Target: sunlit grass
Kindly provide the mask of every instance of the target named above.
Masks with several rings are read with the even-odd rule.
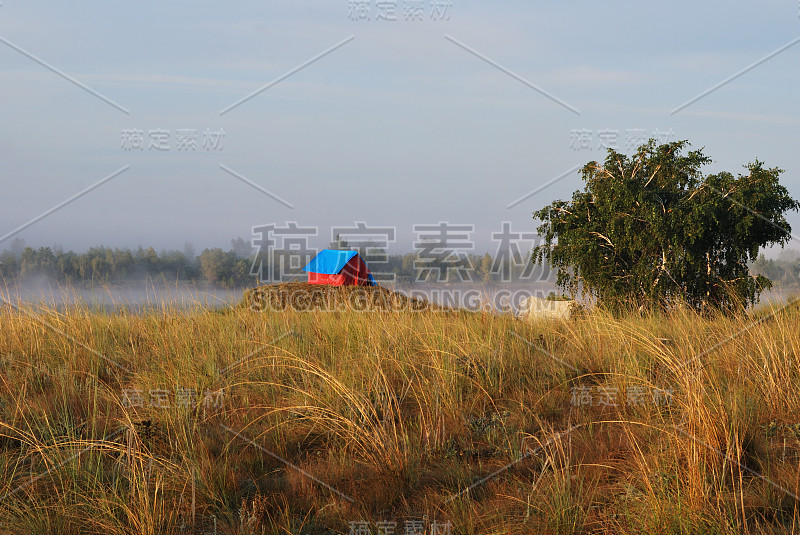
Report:
[[[777,533],[797,531],[800,482],[800,312],[787,309],[752,327],[752,317],[702,317],[686,311],[664,316],[616,318],[597,312],[569,321],[525,323],[509,316],[438,310],[394,312],[254,311],[246,307],[185,312],[166,304],[143,313],[93,311],[88,307],[0,307],[0,533],[293,533],[348,532],[352,522],[367,522],[376,533],[380,522],[396,522],[400,534],[405,522],[420,521],[431,533],[433,523],[451,522],[451,533]]]

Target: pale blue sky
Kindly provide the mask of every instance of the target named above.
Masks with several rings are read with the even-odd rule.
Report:
[[[576,171],[509,210],[508,204],[577,165],[605,157],[598,147],[600,130],[618,131],[617,146],[624,151],[632,130],[672,132],[672,139],[688,139],[715,161],[708,171],[733,170],[756,158],[786,170],[782,182],[800,199],[799,42],[673,115],[671,110],[800,37],[800,5],[794,0],[647,3],[621,2],[483,2],[452,0],[447,21],[430,20],[431,0],[425,0],[423,21],[403,21],[404,1],[396,1],[398,21],[375,21],[377,0],[371,0],[371,21],[350,21],[348,0],[246,2],[132,2],[3,0],[0,9],[0,114],[3,124],[0,147],[0,237],[126,165],[130,169],[19,233],[32,246],[59,244],[79,251],[96,244],[166,248],[224,246],[236,235],[249,238],[252,226],[290,221],[320,228],[321,241],[328,241],[331,226],[350,226],[355,221],[398,228],[398,249],[411,249],[413,223],[474,223],[477,249],[489,249],[489,236],[507,219],[520,231],[536,228],[530,212],[582,186]],[[124,151],[120,145],[124,129],[151,130],[169,130],[169,151]],[[352,35],[353,40],[225,114],[220,111]],[[447,35],[581,112],[575,113],[456,45]],[[128,110],[129,116],[12,48],[18,47]],[[198,130],[197,151],[176,151],[178,129]],[[221,163],[294,206],[292,210],[223,171]],[[225,131],[221,149],[205,151],[202,146],[204,130]],[[591,133],[589,149],[576,150],[572,137],[576,129]],[[800,217],[792,212],[789,219],[800,236]]]

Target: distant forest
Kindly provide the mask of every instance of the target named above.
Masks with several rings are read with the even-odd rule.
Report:
[[[248,241],[238,238],[231,241],[231,248],[226,251],[220,248],[205,249],[197,255],[192,244],[187,243],[182,250],[164,250],[157,252],[152,247],[131,249],[123,248],[94,247],[83,253],[65,252],[58,246],[34,248],[27,247],[22,239],[15,239],[9,248],[0,253],[0,279],[10,282],[43,278],[69,284],[110,284],[141,280],[190,281],[203,282],[226,288],[255,286],[257,280],[251,273],[253,262],[253,252]],[[436,259],[422,260],[418,254],[410,253],[402,255],[376,254],[374,250],[360,250],[380,282],[385,282],[388,275],[398,282],[419,281],[422,270],[425,280],[434,281],[445,272],[449,282],[464,280],[477,282],[534,281],[552,280],[550,271],[530,264],[530,257],[522,255],[515,259],[495,258],[488,254],[481,255],[473,254],[463,256],[458,263],[442,270]],[[800,251],[788,249],[781,252],[777,259],[767,259],[762,255],[750,266],[752,274],[761,274],[771,279],[777,287],[787,289],[800,288]],[[299,268],[295,266],[282,274],[304,278]],[[286,253],[274,252],[272,263],[278,265],[277,256]],[[336,243],[331,243],[330,248],[349,248]]]
[[[231,241],[231,248],[226,251],[220,248],[205,249],[198,254],[190,243],[186,243],[183,250],[162,250],[158,253],[153,247],[132,249],[124,248],[94,247],[83,253],[64,252],[60,246],[31,248],[21,239],[14,240],[9,248],[0,253],[0,281],[23,281],[43,278],[69,284],[110,284],[141,280],[189,281],[204,282],[227,288],[255,286],[257,279],[251,274],[254,252],[247,241],[238,238]],[[390,278],[398,282],[419,281],[422,274],[425,280],[444,282],[440,277],[444,274],[449,282],[466,281],[485,282],[528,280],[546,280],[550,272],[530,265],[530,255],[520,255],[515,259],[496,258],[490,255],[464,254],[453,263],[453,258],[445,259],[434,257],[423,259],[417,254],[390,255],[371,248],[354,247],[364,257],[380,284]],[[299,267],[294,266],[281,273],[282,277],[270,280],[284,280],[288,276],[305,278]],[[275,251],[271,265],[286,264],[286,252]],[[350,248],[345,244],[333,242],[329,248]]]
[[[800,288],[800,251],[793,249],[785,249],[779,255],[777,259],[766,259],[762,253],[750,267],[751,273],[755,275],[759,274],[771,279],[777,288],[793,289]]]

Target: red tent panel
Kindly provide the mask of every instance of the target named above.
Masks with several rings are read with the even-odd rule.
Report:
[[[336,286],[340,286],[344,285],[344,279],[342,275],[336,274],[327,274],[308,272],[308,284],[319,284]]]
[[[356,255],[346,264],[338,274],[327,274],[308,272],[308,284],[322,284],[336,286],[365,285],[370,285],[368,268],[360,257]]]

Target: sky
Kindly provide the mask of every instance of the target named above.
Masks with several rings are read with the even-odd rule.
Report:
[[[604,158],[607,146],[629,154],[644,139],[687,140],[713,160],[706,170],[739,172],[755,158],[785,170],[781,180],[793,197],[800,198],[800,100],[800,4],[795,0],[676,2],[483,2],[460,0],[207,2],[174,0],[142,2],[3,0],[0,4],[0,229],[0,250],[18,236],[34,247],[57,245],[78,251],[92,246],[181,248],[229,247],[231,237],[254,238],[253,227],[296,223],[314,243],[328,243],[334,230],[357,225],[396,229],[390,251],[410,252],[429,224],[467,225],[466,243],[477,252],[491,251],[504,221],[521,233],[537,229],[532,212],[583,187],[577,167]],[[788,220],[800,237],[800,214],[791,212]]]

